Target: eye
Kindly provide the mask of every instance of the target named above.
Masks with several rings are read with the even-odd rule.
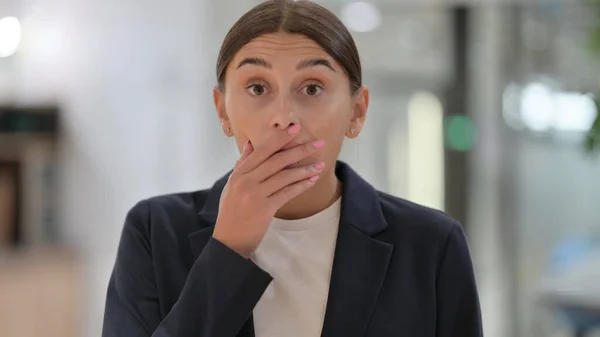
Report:
[[[256,96],[260,96],[266,93],[267,89],[268,90],[266,86],[261,84],[252,84],[248,86],[247,85],[246,89],[251,95]]]
[[[305,94],[311,96],[315,96],[319,95],[324,88],[321,86],[317,84],[307,84],[302,90]]]

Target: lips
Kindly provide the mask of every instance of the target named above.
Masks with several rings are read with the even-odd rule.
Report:
[[[285,145],[280,149],[275,152],[275,154],[277,154],[295,147],[300,145],[300,143],[293,141],[291,141]]]
[[[280,153],[282,152],[298,146],[302,144],[295,141],[291,141],[285,145],[279,150],[275,153]],[[298,167],[300,164],[300,162],[296,162],[286,166],[285,169],[292,169]]]
[[[284,151],[295,147],[300,145],[301,144],[295,141],[290,141],[290,142],[283,146],[278,152]]]

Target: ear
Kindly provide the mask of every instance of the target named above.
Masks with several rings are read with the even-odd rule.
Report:
[[[354,100],[354,104],[352,114],[346,134],[347,138],[354,138],[358,136],[362,130],[364,125],[369,104],[369,90],[367,86],[362,86],[355,95]]]
[[[233,135],[230,122],[228,116],[226,112],[225,103],[225,94],[217,85],[213,89],[213,98],[215,106],[222,128],[223,132],[229,137]]]

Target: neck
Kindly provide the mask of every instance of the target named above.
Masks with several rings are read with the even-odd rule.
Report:
[[[336,177],[334,168],[322,173],[314,186],[302,194],[291,200],[277,211],[275,217],[282,219],[299,219],[308,217],[317,213],[325,209],[331,205],[340,197],[342,192],[341,183]]]

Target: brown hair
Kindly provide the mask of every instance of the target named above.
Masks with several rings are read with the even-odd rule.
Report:
[[[343,67],[349,79],[352,93],[356,93],[362,84],[362,73],[359,55],[353,38],[342,22],[331,12],[325,8],[311,1],[277,0],[269,0],[255,7],[243,15],[231,28],[225,38],[218,56],[217,67],[217,78],[219,87],[222,91],[225,86],[226,69],[237,52],[246,44],[255,38],[265,34],[281,32],[304,35],[315,42]]]

